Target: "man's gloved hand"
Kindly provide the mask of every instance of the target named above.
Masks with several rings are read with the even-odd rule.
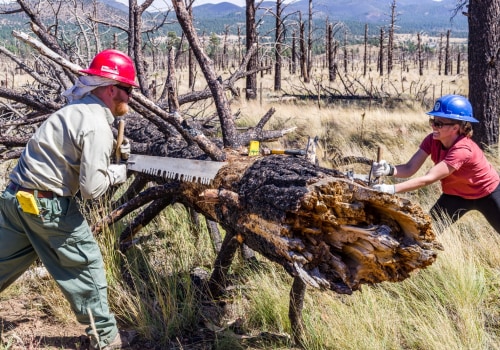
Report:
[[[378,191],[387,193],[391,194],[395,194],[395,185],[389,184],[377,184],[372,186],[373,189]]]
[[[121,145],[119,149],[120,153],[120,158],[122,159],[118,159],[117,162],[128,159],[131,153],[131,145],[128,139],[124,138]],[[117,141],[113,139],[113,147],[112,154],[116,154]]]
[[[127,179],[127,169],[125,164],[110,164],[108,167],[107,171],[110,181],[110,185],[112,186],[124,183]]]
[[[391,176],[394,175],[394,166],[393,166],[385,161],[386,160],[382,160],[379,162],[374,162],[372,165],[372,175],[375,177],[385,176],[387,175]]]
[[[125,137],[120,147],[120,152],[122,161],[123,160],[127,160],[129,157],[131,153],[131,145],[128,139],[126,138]]]

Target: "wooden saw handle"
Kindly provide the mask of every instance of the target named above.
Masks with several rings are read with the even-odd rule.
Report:
[[[124,139],[124,135],[125,121],[121,118],[118,122],[118,128],[117,126],[118,131],[116,143],[115,156],[115,161],[118,165],[121,161],[121,156],[120,147],[122,144]]]
[[[380,146],[378,146],[377,151],[377,163],[381,163],[380,162],[382,158],[382,150]],[[381,181],[380,178],[377,178],[377,182],[379,185]]]

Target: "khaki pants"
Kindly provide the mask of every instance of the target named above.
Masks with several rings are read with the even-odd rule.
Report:
[[[41,215],[24,213],[19,206],[14,190],[6,189],[0,197],[0,293],[11,284],[39,257],[62,291],[80,323],[90,325],[90,320],[87,309],[91,310],[102,347],[114,339],[118,331],[114,315],[110,313],[107,300],[107,284],[102,256],[99,248],[84,217],[80,212],[76,200],[70,197],[40,198],[36,199]],[[92,335],[91,326],[86,329],[87,334]]]

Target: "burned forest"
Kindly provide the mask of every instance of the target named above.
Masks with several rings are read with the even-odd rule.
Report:
[[[92,225],[95,236],[118,222],[123,228],[117,239],[117,248],[125,255],[137,244],[135,237],[169,206],[182,204],[195,220],[206,220],[214,235],[223,236],[211,272],[202,289],[208,299],[221,297],[230,283],[229,270],[237,252],[243,250],[245,255],[268,260],[281,266],[293,279],[290,294],[289,315],[295,340],[299,344],[303,335],[302,312],[304,297],[307,287],[349,295],[366,284],[402,281],[434,262],[441,247],[432,228],[431,219],[419,205],[405,198],[373,191],[367,182],[353,177],[341,170],[317,166],[313,134],[306,150],[297,155],[279,154],[249,156],[250,141],[266,142],[279,140],[294,132],[294,128],[271,129],[267,127],[276,110],[271,107],[255,125],[242,130],[238,125],[237,112],[232,110],[231,100],[246,97],[235,85],[237,81],[253,77],[272,68],[270,64],[255,64],[259,48],[256,43],[247,47],[238,64],[225,79],[219,75],[196,30],[189,4],[181,0],[174,0],[171,11],[175,14],[175,22],[182,30],[179,46],[169,45],[162,50],[150,36],[158,26],[170,24],[167,17],[151,19],[145,12],[153,1],[147,0],[141,4],[131,0],[127,19],[94,2],[89,7],[75,0],[64,2],[19,0],[2,9],[2,18],[14,14],[24,16],[30,27],[11,31],[18,47],[0,47],[0,56],[29,78],[13,86],[8,81],[0,87],[0,159],[5,165],[16,161],[29,138],[47,117],[66,103],[61,93],[71,86],[96,51],[110,45],[130,55],[134,60],[140,87],[131,94],[131,113],[125,117],[125,137],[131,142],[132,154],[189,159],[210,162],[224,162],[210,184],[166,178],[153,173],[130,172],[127,184],[111,190],[114,200]],[[179,93],[177,89],[177,59],[181,54],[189,58],[188,68],[196,65],[206,84],[204,89]],[[159,69],[161,60],[168,73],[165,82],[152,79],[151,69]],[[118,137],[118,123],[112,129]],[[195,79],[190,69],[189,80]],[[329,56],[334,59],[332,46]]]

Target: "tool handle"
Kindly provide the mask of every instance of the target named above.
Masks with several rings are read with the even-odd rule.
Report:
[[[378,146],[377,149],[377,163],[381,163],[380,162],[382,158],[382,150],[380,146]],[[381,182],[380,178],[376,178],[378,179],[375,179],[378,184],[382,183]]]
[[[306,155],[306,151],[304,150],[288,150],[284,149],[286,150],[271,150],[271,153],[269,154],[277,154],[294,155]]]
[[[118,131],[116,143],[115,157],[115,161],[118,165],[121,161],[121,156],[120,147],[122,144],[124,139],[124,135],[125,121],[121,118],[118,122]]]

